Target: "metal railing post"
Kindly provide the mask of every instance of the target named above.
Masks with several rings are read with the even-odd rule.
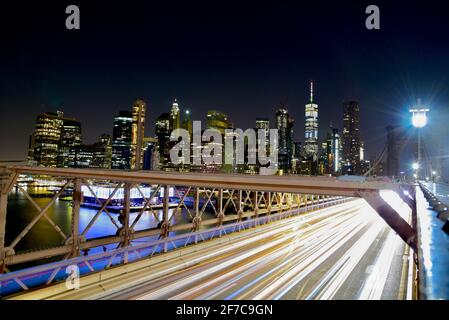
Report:
[[[199,230],[201,222],[200,210],[199,206],[200,198],[200,189],[198,186],[196,189],[195,196],[195,200],[194,204],[195,208],[194,225],[194,229],[193,231],[195,232]],[[195,243],[199,242],[198,241],[198,237],[195,233]]]
[[[5,259],[8,253],[13,255],[14,253],[13,249],[5,247],[6,223],[7,214],[8,194],[13,187],[15,183],[17,178],[17,174],[12,172],[8,169],[4,167],[5,168],[0,168],[0,274],[5,272],[6,266]]]
[[[223,190],[221,187],[219,190],[219,199],[218,203],[219,207],[218,214],[218,226],[222,226],[224,217],[223,199]],[[222,233],[220,229],[219,234],[221,238]]]
[[[271,192],[268,192],[268,204],[267,208],[268,212],[268,215],[271,215],[272,205],[272,203]]]
[[[1,190],[0,195],[0,274],[4,272],[5,266],[4,260],[6,256],[5,247],[5,239],[6,225],[7,203],[7,194],[3,193]]]
[[[161,237],[166,239],[169,235],[169,197],[170,185],[165,185],[164,188],[163,210],[163,217],[161,227]],[[164,248],[164,252],[168,251],[167,250],[167,243],[165,243]]]
[[[238,216],[237,220],[239,223],[242,219],[243,212],[242,203],[243,191],[241,190],[237,190],[239,191],[238,196],[238,209],[237,216]]]
[[[254,212],[255,216],[257,217],[259,213],[258,200],[258,191],[254,191],[253,193],[255,194],[253,194]]]
[[[72,199],[72,212],[71,235],[71,240],[70,238],[72,250],[70,256],[73,258],[79,256],[80,250],[80,234],[79,230],[80,214],[80,208],[83,196],[81,190],[81,179],[75,179],[74,182],[73,192]]]

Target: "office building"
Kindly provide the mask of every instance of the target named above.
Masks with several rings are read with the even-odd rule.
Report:
[[[342,157],[343,163],[343,174],[354,175],[360,175],[361,173],[360,159],[361,153],[360,146],[361,148],[360,133],[360,112],[359,103],[356,101],[348,101],[343,103],[343,124],[342,143],[343,153]]]
[[[287,109],[281,106],[276,112],[276,127],[278,131],[278,159],[279,169],[285,172],[292,168],[293,152],[293,129],[294,121],[292,117],[290,117]]]
[[[114,117],[113,129],[112,146],[112,169],[122,169],[127,170],[131,169],[131,154],[132,134],[133,122],[134,122],[132,113],[129,111],[120,111],[118,116]]]
[[[63,123],[61,130],[61,134],[59,143],[57,165],[59,167],[69,167],[69,158],[70,150],[75,147],[82,145],[81,128],[81,123],[74,119],[70,119],[64,118]]]
[[[310,84],[310,98],[309,102],[305,106],[305,135],[304,152],[304,156],[314,161],[317,159],[318,153],[318,106],[314,100],[314,85],[313,80]]]
[[[131,145],[131,150],[130,169],[139,169],[142,167],[143,157],[143,142],[145,126],[146,104],[143,100],[139,99],[134,102],[132,109],[132,122]],[[137,154],[139,149],[141,154]]]
[[[170,141],[171,129],[171,117],[170,113],[163,113],[156,119],[155,126],[155,132],[158,142],[158,150],[160,161],[160,169],[165,169],[169,165],[170,161],[170,153],[171,145]]]
[[[56,112],[48,112],[38,115],[36,119],[35,130],[30,138],[29,147],[29,159],[34,164],[44,167],[50,167],[65,166],[65,159],[61,159],[63,155],[67,156],[71,146],[77,145],[81,144],[81,125],[75,119],[65,118],[63,112],[58,111]]]
[[[181,128],[180,121],[181,121],[181,117],[179,105],[177,101],[177,99],[176,98],[172,104],[172,106],[170,112],[170,131],[172,131]]]
[[[219,130],[222,135],[224,135],[226,129],[230,128],[230,124],[229,124],[227,115],[225,113],[215,110],[208,110],[207,113],[207,128],[209,129],[213,128]]]

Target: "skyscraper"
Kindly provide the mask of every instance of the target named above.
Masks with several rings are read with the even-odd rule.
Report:
[[[130,165],[131,169],[138,169],[142,167],[143,155],[143,143],[145,123],[146,105],[144,101],[138,98],[133,105],[132,110],[132,123],[131,146],[131,160]],[[140,151],[138,155],[138,150]]]
[[[98,142],[94,144],[94,155],[93,162],[91,167],[97,168],[110,169],[112,165],[112,140],[110,135],[106,134],[102,134],[99,138]]]
[[[81,128],[81,123],[74,119],[70,119],[64,118],[63,123],[61,130],[61,134],[58,151],[57,167],[69,167],[69,155],[72,148],[82,145]]]
[[[350,175],[361,175],[360,158],[361,153],[360,149],[361,145],[360,140],[360,114],[359,103],[356,101],[347,101],[343,103],[343,131],[342,136],[343,158],[342,156],[343,164],[343,173]]]
[[[180,121],[180,116],[181,118],[179,105],[176,98],[175,99],[172,105],[170,113],[170,131],[172,131],[181,128]]]
[[[288,110],[281,106],[276,112],[276,127],[278,131],[278,165],[279,169],[285,170],[289,170],[289,140],[290,142],[289,135],[289,117]]]
[[[340,136],[337,128],[333,128],[331,125],[327,135],[326,142],[323,143],[324,150],[325,156],[325,161],[326,167],[324,171],[326,174],[330,174],[335,175],[340,173],[341,165],[341,145]]]
[[[293,152],[292,169],[293,173],[299,173],[300,171],[300,162],[302,158],[301,154],[302,150],[302,145],[300,141],[297,141],[293,143]]]
[[[87,145],[84,144],[75,146],[71,148],[67,161],[68,167],[77,168],[90,168],[111,169],[112,153],[111,137],[106,134],[102,134],[97,142],[93,144]]]
[[[207,113],[207,128],[209,129],[214,128],[220,131],[221,134],[224,135],[226,128],[227,130],[230,126],[229,124],[227,115],[225,113],[215,110],[208,110]]]
[[[156,119],[155,128],[155,133],[157,137],[158,141],[159,154],[160,158],[160,164],[162,170],[169,164],[170,160],[170,146],[171,124],[171,117],[169,113],[163,113]]]
[[[155,155],[157,151],[156,148],[157,148],[158,140],[156,137],[145,137],[144,140],[144,158],[142,170],[155,170]]]
[[[270,127],[270,123],[269,119],[265,118],[257,118],[256,121],[256,132],[258,136],[258,130],[264,130],[265,134],[265,148],[266,152],[269,152],[269,141]],[[258,140],[258,145],[260,145],[260,143]]]
[[[310,99],[309,103],[305,105],[305,135],[304,154],[306,158],[316,159],[318,154],[318,105],[314,102],[313,81],[311,81],[310,86]]]
[[[331,144],[331,150],[333,157],[332,170],[332,174],[339,174],[341,171],[341,141],[339,133],[337,128],[332,128]]]
[[[132,137],[133,117],[131,111],[120,111],[118,116],[114,117],[113,135],[112,148],[112,169],[124,169],[129,170],[131,167],[131,151]]]
[[[287,141],[287,168],[288,170],[292,169],[292,164],[294,157],[294,143],[293,139],[294,125],[294,119],[290,116],[288,116],[287,123],[287,133],[286,137]]]
[[[30,147],[33,146],[32,156],[36,165],[46,167],[66,166],[66,160],[71,147],[81,144],[81,124],[74,119],[65,118],[63,112],[58,111],[56,112],[48,112],[38,115],[36,119],[35,131],[33,135],[35,137],[30,142]]]

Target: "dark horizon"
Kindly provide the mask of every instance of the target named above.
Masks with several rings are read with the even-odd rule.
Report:
[[[331,121],[336,128],[342,129],[342,101],[354,99],[360,101],[362,137],[368,159],[377,157],[385,146],[385,127],[392,124],[409,125],[409,107],[419,98],[430,107],[430,122],[424,133],[429,141],[427,148],[432,155],[443,157],[449,154],[446,140],[449,130],[445,124],[449,119],[448,62],[449,4],[444,1],[377,1],[381,15],[381,29],[369,31],[365,27],[367,1],[346,1],[339,4],[320,1],[313,4],[286,2],[253,3],[219,2],[212,5],[205,2],[158,4],[135,1],[122,6],[98,0],[95,4],[77,0],[81,13],[81,30],[65,30],[65,8],[70,2],[59,3],[7,5],[0,14],[0,32],[5,50],[0,51],[0,160],[25,159],[29,135],[33,132],[36,115],[45,111],[62,110],[69,117],[74,117],[83,124],[83,143],[93,143],[101,133],[112,133],[112,120],[119,110],[130,109],[134,100],[141,97],[148,103],[146,135],[153,135],[155,119],[162,113],[168,111],[174,98],[178,99],[181,109],[190,108],[193,120],[203,120],[208,109],[225,111],[237,128],[253,128],[257,117],[269,117],[274,128],[274,113],[283,103],[295,121],[294,140],[304,141],[304,106],[308,99],[308,82],[314,79],[320,120],[319,137],[323,138]],[[405,163],[410,159],[409,147],[404,154]]]

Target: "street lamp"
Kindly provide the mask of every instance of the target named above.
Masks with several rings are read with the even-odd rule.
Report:
[[[416,169],[414,168],[415,172],[416,170],[416,175],[418,179],[420,178],[419,171],[419,169],[421,165],[421,153],[422,155],[421,146],[421,129],[426,126],[428,121],[427,116],[427,112],[431,111],[430,110],[421,105],[421,101],[419,98],[415,107],[409,110],[412,114],[412,123],[414,127],[418,129],[417,163],[417,165]]]

